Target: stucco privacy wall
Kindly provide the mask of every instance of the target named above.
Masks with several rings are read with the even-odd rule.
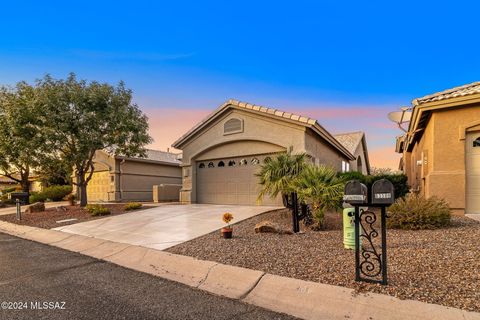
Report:
[[[152,161],[147,159],[115,158],[102,151],[98,151],[95,155],[94,161],[95,171],[93,176],[87,188],[87,194],[89,201],[153,201],[153,185],[168,184],[181,184],[181,169],[179,164],[165,163],[158,161]]]
[[[153,186],[163,184],[181,184],[181,169],[179,166],[163,165],[156,163],[152,163],[141,161],[127,161],[123,162],[117,159],[119,172],[116,176],[118,177],[118,188],[117,192],[119,197],[122,201],[134,200],[139,201],[153,201]]]

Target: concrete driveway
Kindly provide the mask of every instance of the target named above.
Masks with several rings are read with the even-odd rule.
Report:
[[[147,247],[162,250],[222,228],[224,224],[221,217],[224,212],[231,212],[234,216],[233,223],[241,221],[267,211],[278,209],[280,207],[220,205],[193,204],[191,205],[165,205],[154,208],[96,220],[61,227],[54,229],[70,233]]]

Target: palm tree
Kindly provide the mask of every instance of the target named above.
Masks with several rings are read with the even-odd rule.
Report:
[[[259,179],[259,183],[262,187],[257,199],[260,202],[266,194],[267,195],[274,198],[281,194],[282,196],[292,191],[292,182],[302,171],[306,165],[306,154],[302,153],[293,155],[290,153],[282,153],[273,158],[266,158],[259,171],[256,175]]]
[[[317,166],[311,165],[307,165],[302,171],[298,177],[292,181],[292,188],[294,188],[301,200],[311,205],[315,222],[315,229],[320,229],[323,227],[324,219],[324,214],[326,210],[339,208],[343,194],[344,186],[343,180],[337,176],[337,172],[334,168],[324,165]]]

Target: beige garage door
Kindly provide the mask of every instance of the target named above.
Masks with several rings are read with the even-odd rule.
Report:
[[[258,179],[254,174],[259,170],[260,164],[269,155],[259,155],[255,156],[219,159],[200,161],[196,162],[197,170],[197,203],[222,204],[251,205],[281,205],[281,198],[276,199],[272,199],[265,197],[262,202],[257,202],[257,198],[259,191]]]
[[[87,195],[88,201],[108,201],[108,192],[110,188],[110,174],[107,170],[102,172],[94,172],[94,173],[87,187]]]
[[[466,213],[473,214],[480,214],[480,132],[473,132],[467,134],[466,139],[466,178],[467,182],[466,195]]]

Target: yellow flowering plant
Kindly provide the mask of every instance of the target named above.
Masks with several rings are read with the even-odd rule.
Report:
[[[230,222],[234,219],[233,214],[232,214],[228,212],[224,213],[222,218],[225,223],[227,224],[227,228],[230,228]]]

